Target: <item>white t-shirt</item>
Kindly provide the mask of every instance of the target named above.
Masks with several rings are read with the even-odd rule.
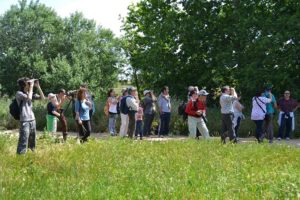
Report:
[[[117,98],[113,97],[110,97],[111,104],[110,104],[109,108],[109,112],[112,113],[117,113],[117,105],[118,101]]]
[[[253,97],[252,101],[252,105],[251,120],[263,120],[265,118],[266,112],[266,104],[271,102],[271,99],[269,99],[265,97]]]

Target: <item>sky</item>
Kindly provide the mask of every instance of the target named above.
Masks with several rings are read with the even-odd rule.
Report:
[[[39,2],[51,7],[62,17],[68,17],[72,13],[76,11],[82,12],[86,18],[90,19],[94,19],[97,23],[97,25],[101,25],[105,28],[110,28],[118,37],[122,34],[120,30],[122,23],[120,17],[125,17],[127,13],[127,8],[131,3],[135,3],[140,0],[39,0]],[[18,0],[0,0],[0,15],[4,14],[10,7],[12,5],[18,4]],[[30,0],[27,1],[30,2]]]

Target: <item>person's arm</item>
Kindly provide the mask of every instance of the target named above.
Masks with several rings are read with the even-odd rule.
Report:
[[[38,93],[39,93],[41,98],[39,98],[43,100],[46,99],[42,90],[40,86],[39,81],[36,81],[34,84],[34,86],[38,89]]]
[[[300,106],[298,102],[296,101],[298,100],[294,100],[295,102],[295,109],[294,107],[293,112],[295,112],[299,107]]]
[[[75,120],[78,120],[78,123],[81,124],[82,124],[82,122],[80,118],[79,108],[79,104],[82,103],[78,101],[78,100],[76,101],[75,102],[75,111],[76,115]]]
[[[244,107],[238,102],[235,103],[235,107],[238,111],[242,112],[242,111]]]
[[[275,109],[279,108],[278,107],[277,102],[273,94],[273,102],[272,102]]]
[[[163,101],[161,95],[158,100],[158,105],[160,113],[161,115],[162,113],[162,107]]]
[[[191,108],[193,108],[193,102],[194,101],[190,100],[187,105],[185,111],[188,115],[196,116],[194,115],[196,115],[196,111],[195,111]]]
[[[58,117],[60,117],[60,113],[56,112],[58,111],[53,110],[52,113],[53,114]]]

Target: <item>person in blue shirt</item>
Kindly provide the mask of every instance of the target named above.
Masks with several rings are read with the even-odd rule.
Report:
[[[274,134],[273,121],[275,110],[277,107],[276,99],[274,95],[272,95],[272,99],[271,103],[267,103],[266,106],[266,115],[264,121],[264,127],[263,132],[267,135],[265,136],[269,139],[269,143],[273,143]],[[266,89],[264,95],[265,97],[269,98],[269,96],[273,86],[269,84],[269,85],[266,86]]]
[[[83,88],[82,88],[78,91],[77,98],[77,99],[75,103],[76,121],[78,126],[79,132],[80,143],[86,142],[91,133],[90,114],[90,110],[92,109],[92,105],[91,101],[87,98],[87,90]]]

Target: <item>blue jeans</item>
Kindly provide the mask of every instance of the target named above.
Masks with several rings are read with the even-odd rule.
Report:
[[[278,137],[283,138],[284,129],[286,131],[285,134],[285,138],[290,137],[290,133],[292,128],[292,118],[285,114],[283,114],[279,117],[281,117],[281,123],[279,129],[279,133]]]
[[[109,113],[109,133],[113,136],[117,135],[116,134],[116,122],[117,114],[115,113]]]
[[[171,115],[171,113],[163,112],[160,116],[160,126],[159,135],[168,135],[169,133],[169,127]]]
[[[35,151],[34,150],[36,146],[36,123],[34,119],[33,121],[25,122],[20,122],[19,139],[17,149],[17,154],[25,154],[27,150],[27,147],[33,151]]]
[[[240,137],[239,136],[238,132],[239,130],[241,119],[241,117],[238,117],[237,119],[237,123],[235,127],[235,131],[236,137]]]
[[[143,130],[142,129],[143,125],[143,121],[141,120],[137,120],[136,122],[135,133],[135,137],[139,137],[138,136],[139,133],[141,139],[143,136]]]
[[[263,124],[264,120],[252,120],[255,122],[256,126],[256,139],[259,141],[257,142],[261,142],[262,138],[263,130]]]

